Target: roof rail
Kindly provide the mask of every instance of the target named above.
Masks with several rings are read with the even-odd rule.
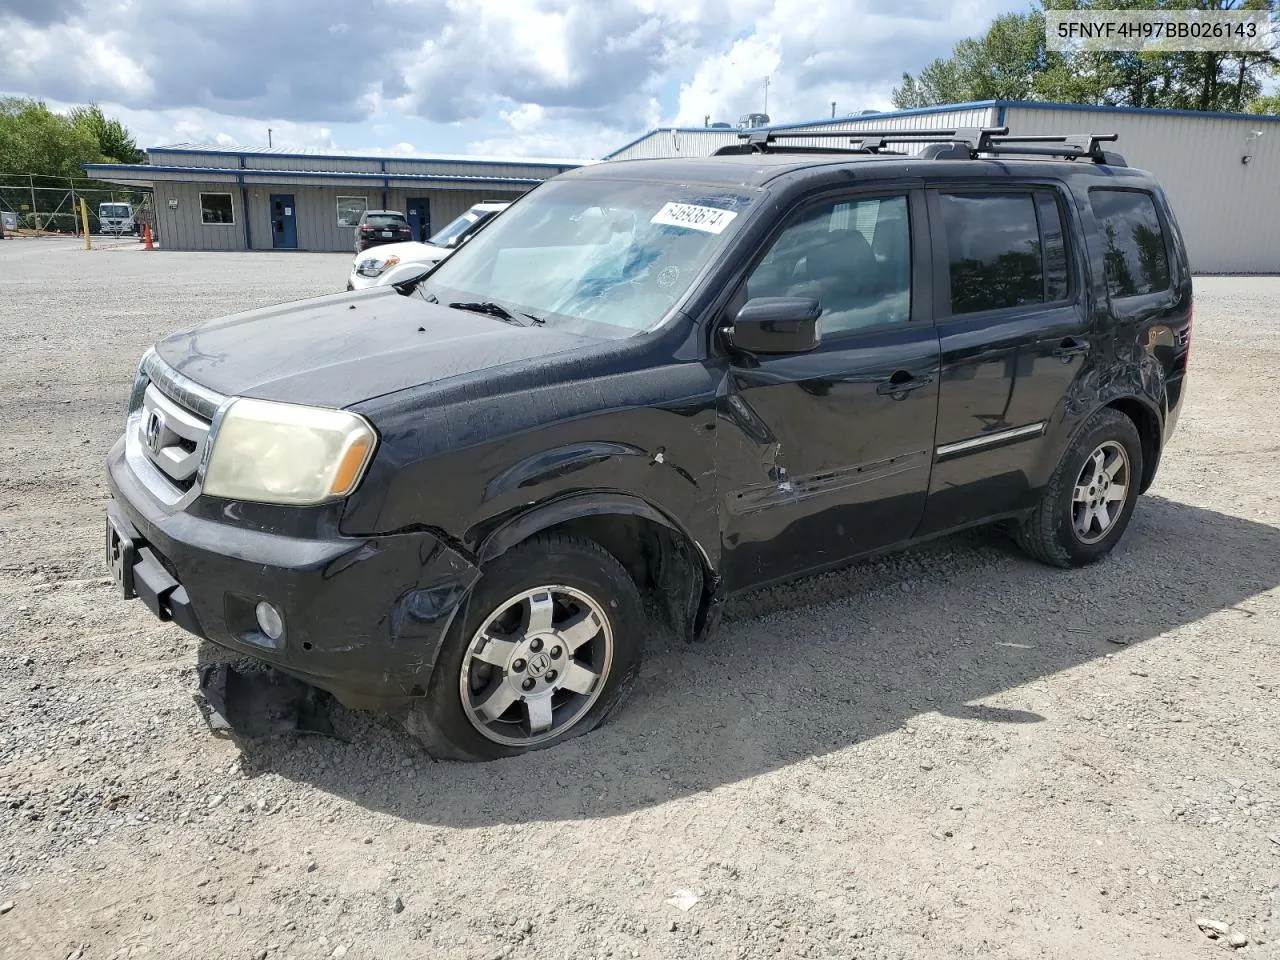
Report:
[[[1104,151],[1100,144],[1118,141],[1118,134],[1058,135],[1009,135],[1009,127],[964,127],[945,129],[858,130],[854,131],[774,131],[765,129],[745,130],[737,134],[742,143],[720,148],[715,155],[775,152],[790,153],[822,153],[839,152],[880,154],[888,144],[918,143],[939,145],[924,152],[929,159],[977,159],[980,155],[997,156],[1042,156],[1068,159],[1087,158],[1098,164],[1125,166],[1124,159],[1117,154]],[[851,146],[839,148],[782,145],[779,141],[790,139],[845,139]]]

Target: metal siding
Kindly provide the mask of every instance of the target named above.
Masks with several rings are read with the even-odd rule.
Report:
[[[310,172],[343,172],[376,173],[380,172],[379,161],[332,157],[294,157],[252,154],[246,157],[246,167],[253,169]]]
[[[238,168],[240,164],[238,155],[233,153],[224,155],[220,154],[189,153],[160,151],[148,151],[150,162],[157,165],[214,168]]]
[[[1130,166],[1150,171],[1163,186],[1185,239],[1193,271],[1229,273],[1280,272],[1280,165],[1280,132],[1254,120],[1231,118],[1009,107],[1005,118],[1013,134],[1117,133],[1120,139],[1111,148],[1123,155]],[[1246,138],[1256,129],[1265,133],[1246,147]],[[1253,156],[1248,166],[1240,162],[1246,151]]]
[[[791,133],[814,131],[854,133],[859,130],[885,129],[900,130],[915,128],[942,128],[990,125],[994,123],[995,107],[984,106],[951,111],[941,111],[927,115],[889,116],[874,115],[801,125],[787,125],[784,132]],[[711,155],[718,148],[739,143],[739,129],[703,128],[691,130],[660,130],[610,156],[609,160],[656,158]],[[822,138],[787,138],[789,144],[809,146],[833,145],[832,139]],[[918,152],[921,145],[903,145],[900,149],[910,153]]]
[[[158,235],[162,250],[244,250],[243,213],[238,185],[230,184],[156,182],[154,200]],[[201,219],[200,196],[201,192],[231,193],[234,224],[204,224]],[[170,198],[178,199],[178,208],[172,211],[167,204]]]

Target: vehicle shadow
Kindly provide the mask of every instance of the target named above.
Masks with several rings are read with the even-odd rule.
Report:
[[[994,724],[1053,722],[1027,709],[1020,685],[1111,655],[1158,657],[1160,635],[1216,612],[1240,607],[1252,596],[1280,585],[1280,528],[1153,496],[1141,500],[1128,535],[1111,559],[1080,571],[1056,571],[1026,559],[996,530],[970,534],[746,597],[731,606],[725,627],[709,643],[691,646],[661,638],[652,649],[632,698],[611,724],[552,750],[486,764],[433,763],[390,718],[339,711],[335,721],[346,740],[292,737],[242,744],[242,762],[248,775],[269,771],[402,819],[453,826],[613,816],[729,784],[869,740],[932,711],[973,725],[976,734]],[[1150,640],[1156,647],[1125,651]]]

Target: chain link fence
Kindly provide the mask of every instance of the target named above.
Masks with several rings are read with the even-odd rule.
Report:
[[[79,178],[59,178],[36,175],[0,175],[0,222],[6,234],[20,236],[52,236],[81,235],[83,231],[79,202],[83,199],[87,208],[90,234],[140,234],[144,223],[155,224],[151,206],[152,196],[150,190],[106,185],[98,181]],[[104,221],[104,211],[110,219],[127,221],[125,229]],[[115,205],[129,205],[131,217],[119,216],[126,211]]]

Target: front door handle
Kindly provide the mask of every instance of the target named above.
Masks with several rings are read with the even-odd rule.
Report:
[[[933,377],[929,375],[915,376],[904,370],[899,370],[889,378],[878,383],[876,390],[877,394],[893,396],[897,399],[903,399],[908,392],[927,386],[933,382]]]
[[[1071,358],[1077,355],[1082,355],[1087,353],[1090,347],[1089,341],[1066,336],[1053,351],[1053,356],[1061,358],[1066,362],[1070,362]]]

